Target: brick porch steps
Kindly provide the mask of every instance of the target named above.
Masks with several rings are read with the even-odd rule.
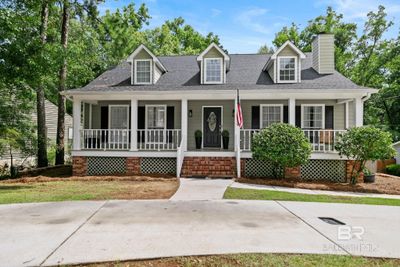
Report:
[[[219,178],[236,177],[236,161],[235,157],[185,157],[182,168],[182,172],[181,176],[185,177],[198,176],[202,176]]]

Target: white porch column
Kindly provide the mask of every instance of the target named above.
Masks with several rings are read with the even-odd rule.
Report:
[[[131,121],[131,133],[130,131],[131,138],[130,151],[137,151],[137,137],[138,117],[138,100],[136,99],[131,99],[131,115],[130,113]]]
[[[345,129],[348,129],[349,127],[349,102],[347,102],[349,101],[345,102]]]
[[[80,150],[81,148],[80,142],[81,137],[80,133],[81,127],[81,105],[82,101],[79,99],[75,99],[74,97],[73,102],[73,150]]]
[[[89,128],[92,129],[92,106],[94,105],[90,104],[89,105]]]
[[[181,102],[181,137],[184,142],[182,145],[182,151],[187,151],[187,140],[188,122],[188,100],[186,99],[182,99]],[[180,145],[179,143],[178,146]]]
[[[288,101],[288,120],[289,124],[295,126],[296,124],[296,113],[295,108],[296,110],[295,101],[296,103],[295,98],[290,98]]]
[[[363,125],[363,102],[361,98],[361,97],[355,99],[355,123],[357,127]]]

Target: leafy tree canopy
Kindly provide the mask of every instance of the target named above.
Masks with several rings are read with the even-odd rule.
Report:
[[[146,44],[156,55],[193,55],[201,53],[205,49],[213,42],[220,46],[219,37],[211,32],[204,36],[197,31],[191,26],[185,23],[184,18],[180,17],[173,20],[168,20],[162,25],[154,29],[145,31]]]
[[[393,22],[388,20],[384,6],[379,6],[377,10],[369,12],[361,35],[357,36],[357,25],[354,23],[349,23],[344,21],[343,15],[338,13],[330,7],[328,7],[325,14],[312,19],[304,29],[300,30],[298,26],[292,23],[291,27],[284,27],[276,34],[273,44],[278,47],[288,40],[292,42],[305,52],[310,52],[312,40],[315,35],[321,33],[333,33],[335,36],[335,69],[357,84],[362,86],[380,89],[379,93],[372,96],[365,106],[364,121],[366,124],[370,124],[393,133],[393,141],[400,140],[400,114],[399,110],[400,94],[399,68],[400,56],[400,37],[392,39],[385,39],[384,34],[393,26]]]

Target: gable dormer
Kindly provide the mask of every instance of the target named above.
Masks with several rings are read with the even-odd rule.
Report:
[[[163,65],[153,53],[145,46],[142,44],[126,59],[131,65],[131,85],[147,85],[156,84],[161,75],[167,71]]]
[[[263,71],[267,71],[274,83],[301,83],[301,61],[306,58],[305,54],[290,41],[286,41],[282,46],[278,48],[276,52],[272,55],[263,69]]]
[[[226,73],[229,68],[230,61],[230,57],[217,45],[215,43],[211,43],[197,58],[197,62],[199,63],[200,67],[200,84],[221,84],[226,83]]]

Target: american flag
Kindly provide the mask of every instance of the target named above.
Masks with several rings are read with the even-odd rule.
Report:
[[[236,122],[238,127],[241,128],[243,127],[243,120],[242,111],[240,103],[239,94],[239,90],[237,90],[237,105],[236,118]]]

